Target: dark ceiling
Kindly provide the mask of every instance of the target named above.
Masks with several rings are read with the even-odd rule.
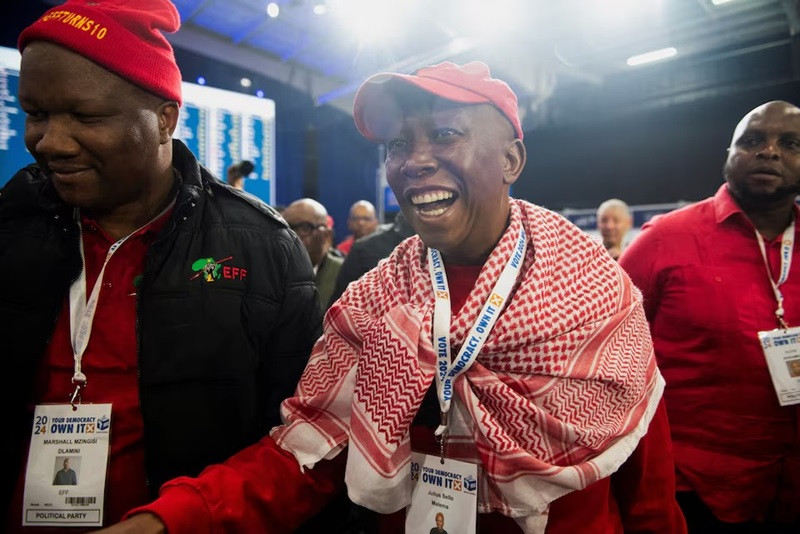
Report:
[[[800,25],[797,0],[733,0],[716,6],[711,0],[494,0],[486,3],[473,0],[372,0],[368,2],[326,0],[327,13],[315,15],[316,0],[276,0],[281,10],[277,19],[266,15],[267,0],[175,0],[184,25],[170,40],[177,46],[260,73],[303,90],[319,104],[331,104],[349,112],[356,87],[370,74],[388,70],[406,72],[444,60],[459,62],[481,59],[490,65],[494,74],[508,81],[519,95],[523,115],[530,111],[527,123],[565,121],[614,108],[655,107],[799,79],[795,35]],[[626,65],[627,57],[666,47],[676,47],[676,57],[636,68]],[[377,17],[367,25],[378,37],[367,43],[345,24],[344,8],[362,4],[351,21],[367,22],[370,15]],[[485,11],[474,15],[481,5]]]

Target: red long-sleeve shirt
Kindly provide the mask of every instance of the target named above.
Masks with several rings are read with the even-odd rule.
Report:
[[[715,196],[650,222],[623,253],[620,263],[643,293],[645,310],[651,327],[657,361],[666,382],[665,399],[670,422],[675,455],[678,490],[695,491],[720,520],[731,522],[763,520],[771,507],[790,502],[787,516],[772,519],[798,519],[800,496],[800,430],[798,426],[798,406],[780,407],[756,333],[776,328],[776,302],[753,226],[723,184]],[[791,326],[800,326],[800,225],[795,230],[792,267],[782,287],[786,322]],[[782,235],[765,244],[773,278],[778,279]]]

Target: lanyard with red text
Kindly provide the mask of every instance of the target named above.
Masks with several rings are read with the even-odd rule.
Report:
[[[518,277],[526,251],[527,241],[525,232],[522,228],[508,261],[478,317],[467,336],[456,359],[451,362],[450,334],[451,310],[449,289],[441,255],[438,250],[429,248],[428,259],[430,275],[435,297],[435,304],[433,322],[433,342],[437,355],[436,385],[442,420],[434,435],[442,437],[447,429],[447,415],[452,398],[455,379],[469,369],[476,359],[496,321]],[[444,438],[439,442],[443,448]]]
[[[771,285],[777,302],[777,307],[775,314],[780,327],[784,329],[789,328],[784,319],[783,295],[779,287],[788,279],[792,258],[795,229],[795,222],[793,221],[785,230],[783,234],[781,246],[781,261],[779,278],[777,282],[773,279],[763,238],[757,230],[755,232]]]

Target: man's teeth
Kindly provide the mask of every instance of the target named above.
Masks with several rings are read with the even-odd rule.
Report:
[[[427,193],[412,196],[411,201],[415,206],[449,199],[453,197],[453,192],[440,191],[439,192]],[[438,209],[431,213],[439,212]],[[444,209],[441,210],[443,213]]]
[[[447,208],[436,208],[438,209],[430,210],[425,210],[424,213],[426,215],[433,216],[437,216],[445,212]]]

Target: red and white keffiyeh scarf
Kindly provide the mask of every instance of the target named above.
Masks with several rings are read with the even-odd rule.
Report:
[[[506,306],[473,366],[457,381],[449,418],[448,457],[480,462],[479,511],[497,511],[516,518],[525,532],[543,532],[549,503],[568,492],[582,488],[614,472],[633,451],[648,425],[663,391],[663,381],[657,369],[639,291],[602,247],[560,215],[523,201],[512,199],[510,225],[486,262],[463,308],[451,319],[451,344],[456,355],[510,256],[522,225],[530,239],[522,269]],[[302,467],[310,467],[323,458],[331,459],[347,446],[346,482],[351,500],[378,512],[391,513],[408,505],[411,491],[409,427],[434,377],[436,354],[432,342],[433,297],[424,244],[416,235],[401,243],[391,255],[350,287],[326,315],[323,336],[318,340],[295,394],[281,405],[285,424],[271,431],[278,444],[295,455]]]

